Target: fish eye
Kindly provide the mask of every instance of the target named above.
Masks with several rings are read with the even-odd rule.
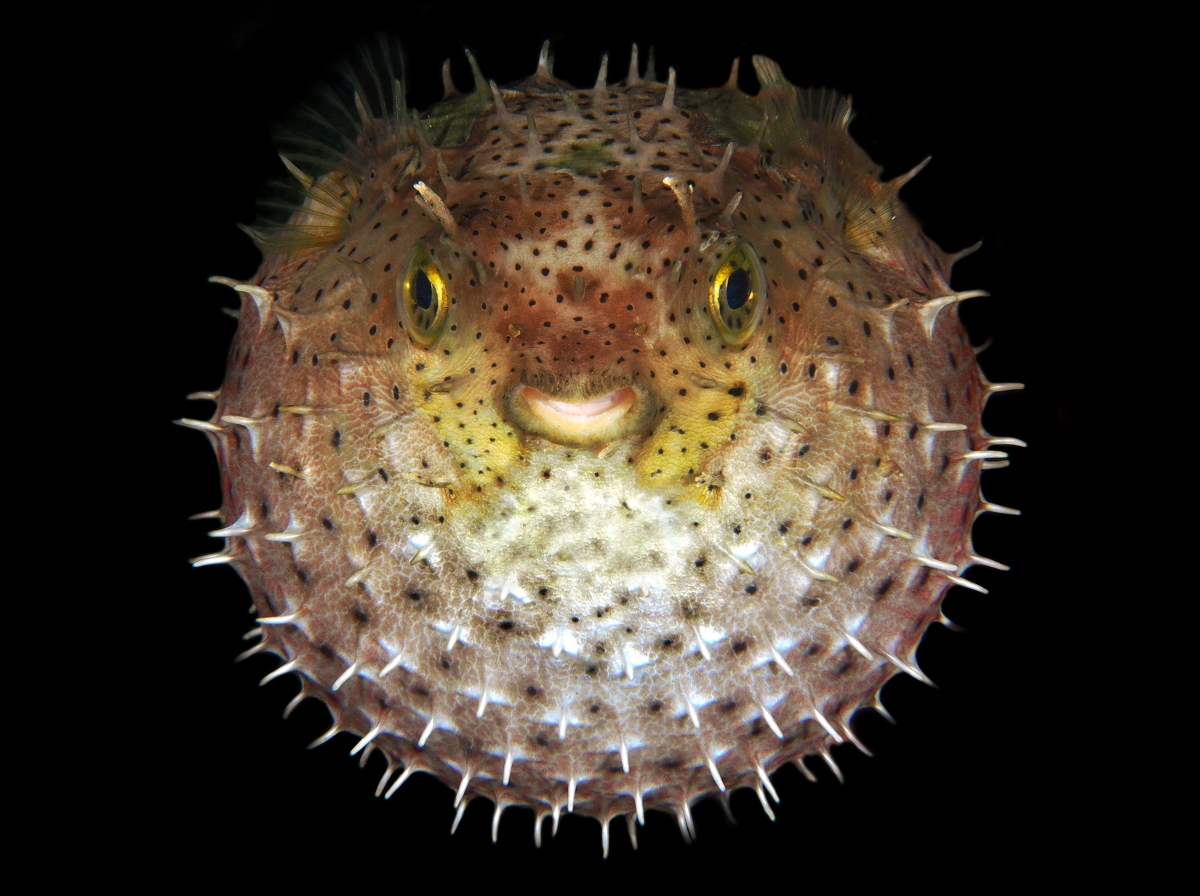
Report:
[[[720,334],[727,344],[735,346],[744,344],[754,332],[761,318],[765,302],[764,280],[757,258],[749,244],[741,242],[721,259],[721,263],[710,284],[709,301],[710,312]]]
[[[447,284],[433,259],[423,247],[418,247],[414,252],[406,272],[399,285],[400,297],[399,303],[402,320],[411,340],[420,347],[428,347],[437,341],[444,327],[449,303]]]

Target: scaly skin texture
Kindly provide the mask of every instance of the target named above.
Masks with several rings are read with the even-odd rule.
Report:
[[[686,91],[636,78],[583,91],[555,80],[544,63],[533,78],[495,94],[484,83],[415,120],[368,116],[345,167],[317,180],[290,233],[260,234],[267,258],[244,294],[237,334],[209,430],[222,470],[225,550],[210,560],[233,564],[248,584],[262,622],[262,641],[334,715],[332,733],[351,730],[389,759],[382,792],[412,770],[431,772],[467,799],[533,806],[539,820],[564,808],[602,820],[661,808],[690,826],[689,804],[709,793],[746,786],[762,790],[774,768],[852,739],[850,720],[898,670],[919,675],[912,658],[947,589],[974,561],[969,528],[982,508],[978,472],[992,455],[979,419],[988,390],[958,317],[947,255],[928,243],[845,129],[849,109],[832,96],[796,92],[769,60],[754,60],[763,91]],[[740,245],[757,258],[762,318],[741,345],[725,340],[709,305],[714,276]],[[446,323],[432,339],[404,321],[405,280],[418,247],[445,281]],[[574,435],[537,416],[528,395],[569,402],[618,394],[631,405],[598,435]]]

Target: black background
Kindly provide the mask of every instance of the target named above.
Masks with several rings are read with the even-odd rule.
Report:
[[[831,870],[859,882],[940,879],[967,886],[1066,865],[1059,833],[1079,820],[1076,719],[1062,712],[1077,690],[1063,644],[1066,608],[1077,600],[1067,580],[1080,484],[1072,462],[1081,364],[1047,195],[1069,191],[1075,154],[1071,121],[1050,100],[1072,77],[1053,30],[997,12],[956,16],[728,5],[717,14],[490,7],[421,3],[300,12],[286,4],[197,9],[182,27],[166,26],[141,59],[130,49],[143,84],[139,145],[156,179],[144,225],[157,309],[128,324],[145,335],[137,380],[141,409],[150,409],[152,486],[141,496],[153,525],[139,576],[130,587],[128,637],[120,656],[140,685],[139,702],[121,712],[128,736],[110,741],[125,793],[143,807],[125,843],[135,866],[148,857],[218,875],[255,865],[293,881],[333,870],[347,887],[383,881],[425,887],[507,883],[529,889],[594,880],[604,886],[716,883],[718,870],[734,870],[745,885],[814,882]],[[281,173],[270,130],[335,61],[376,28],[395,33],[406,47],[411,103],[424,108],[440,96],[439,64],[448,56],[461,88],[471,83],[461,46],[471,47],[487,76],[502,84],[531,74],[542,39],[554,40],[557,76],[589,86],[605,50],[613,81],[623,76],[631,39],[655,51],[661,78],[673,64],[683,87],[723,83],[734,55],[742,56],[742,87],[755,89],[749,55],[776,58],[793,84],[831,86],[855,98],[854,136],[892,177],[934,156],[903,196],[936,242],[952,251],[983,239],[983,249],[955,267],[954,287],[992,292],[961,307],[974,343],[995,340],[980,360],[990,380],[1027,382],[1026,392],[995,396],[984,419],[991,432],[1026,439],[1009,469],[984,474],[987,499],[1024,510],[1020,518],[985,516],[975,528],[978,551],[1014,566],[1008,574],[980,568],[970,573],[991,595],[952,589],[945,610],[967,633],[932,629],[918,656],[937,689],[899,678],[883,691],[896,728],[865,711],[855,725],[875,757],[837,747],[845,785],[810,759],[820,783],[810,784],[789,766],[774,777],[783,800],[772,825],[748,790],[733,795],[734,826],[711,799],[693,808],[700,840],[686,847],[672,818],[652,813],[634,854],[621,824],[613,824],[611,857],[602,865],[598,823],[565,816],[558,837],[534,852],[530,811],[509,808],[496,846],[489,841],[491,804],[477,800],[451,839],[452,793],[418,774],[387,802],[372,797],[383,760],[359,771],[346,734],[311,752],[304,747],[328,726],[326,710],[309,700],[285,723],[279,715],[297,687],[290,675],[259,689],[256,682],[277,663],[263,656],[232,665],[252,624],[247,590],[229,568],[190,569],[185,559],[220,548],[203,534],[212,524],[185,519],[220,503],[216,463],[203,435],[169,425],[172,418],[208,415],[211,404],[186,402],[185,393],[218,387],[235,322],[219,310],[237,303],[227,289],[205,283],[213,273],[248,280],[259,255],[234,222],[250,222],[261,183]]]

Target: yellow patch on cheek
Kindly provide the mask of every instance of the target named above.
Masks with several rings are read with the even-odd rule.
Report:
[[[522,461],[522,446],[515,430],[501,415],[497,406],[498,399],[492,387],[482,385],[473,388],[469,386],[442,392],[429,392],[420,402],[420,409],[430,418],[445,450],[451,453],[460,471],[458,490],[468,495],[494,485],[502,485],[510,475],[514,466]]]
[[[696,477],[714,472],[708,469],[714,456],[734,440],[739,426],[742,399],[733,397],[723,390],[695,390],[671,408],[635,458],[635,464],[640,478],[647,483],[671,482],[685,484],[696,482]],[[706,487],[705,496],[712,497]],[[703,496],[697,491],[698,500]]]

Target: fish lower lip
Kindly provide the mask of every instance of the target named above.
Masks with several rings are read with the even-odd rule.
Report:
[[[623,387],[601,396],[581,401],[567,401],[554,398],[530,386],[524,386],[521,393],[533,414],[548,424],[576,435],[583,435],[610,426],[621,418],[633,405],[636,399],[636,392],[631,387]]]

